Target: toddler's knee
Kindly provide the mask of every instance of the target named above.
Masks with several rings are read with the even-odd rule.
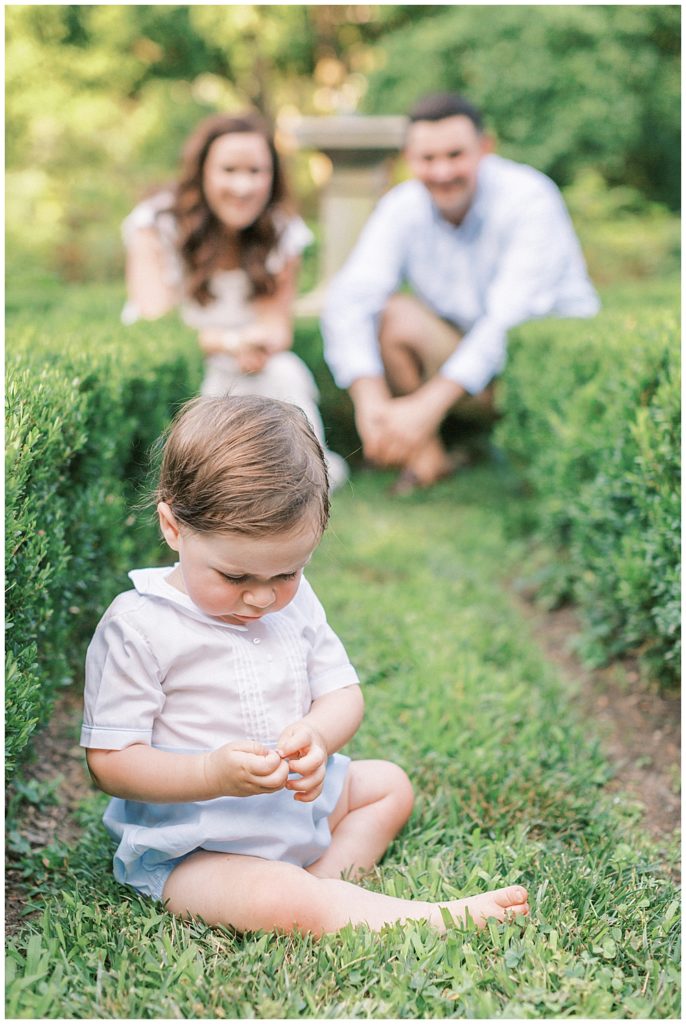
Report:
[[[297,866],[275,861],[269,863],[260,881],[251,891],[250,906],[250,930],[318,932],[318,923],[322,913],[318,900],[320,896],[315,877]]]
[[[414,805],[414,794],[412,785],[408,776],[404,770],[396,764],[391,762],[385,762],[388,790],[388,794],[392,801],[401,824],[405,823],[410,816]]]

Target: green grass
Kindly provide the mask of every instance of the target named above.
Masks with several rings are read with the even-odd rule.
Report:
[[[641,827],[639,807],[603,789],[613,772],[601,754],[593,724],[578,719],[569,688],[538,648],[503,582],[517,568],[524,549],[508,539],[506,512],[520,499],[506,467],[493,461],[440,484],[432,493],[398,501],[385,498],[389,474],[359,473],[335,499],[332,523],[308,573],[361,675],[366,695],[366,720],[348,748],[353,757],[389,757],[407,769],[418,797],[411,820],[366,885],[402,897],[451,898],[518,880],[530,887],[531,919],[476,932],[457,928],[440,938],[423,923],[391,927],[378,936],[361,927],[322,939],[251,934],[241,937],[197,923],[180,923],[111,879],[112,847],[99,821],[106,798],[96,793],[81,809],[82,838],[75,848],[24,849],[27,907],[42,912],[8,943],[6,1016],[42,1018],[541,1018],[545,1017],[644,1018],[679,1017],[679,902],[670,874],[678,858],[651,845]]]

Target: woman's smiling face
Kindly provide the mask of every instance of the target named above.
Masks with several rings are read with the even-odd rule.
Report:
[[[238,232],[250,226],[264,210],[270,198],[273,179],[272,157],[266,140],[258,133],[241,132],[222,135],[216,139],[209,148],[203,169],[203,190],[208,206],[222,224],[231,232]]]

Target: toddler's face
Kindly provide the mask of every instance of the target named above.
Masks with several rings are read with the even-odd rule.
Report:
[[[291,531],[264,537],[249,537],[234,533],[203,534],[178,526],[167,504],[161,502],[158,509],[162,531],[171,548],[179,553],[179,565],[166,580],[187,594],[202,611],[225,622],[242,625],[285,607],[296,594],[303,570],[320,540],[320,534],[313,516],[308,516]]]

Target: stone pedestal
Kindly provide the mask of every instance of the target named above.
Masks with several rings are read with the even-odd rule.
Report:
[[[344,263],[376,203],[388,186],[391,158],[398,154],[403,141],[406,119],[400,116],[343,115],[327,117],[304,117],[294,127],[295,138],[302,149],[314,149],[323,153],[331,160],[332,174],[322,190],[320,215],[322,231],[322,250],[320,260],[320,282],[314,292],[298,300],[297,312],[303,315],[315,315],[320,312],[323,295],[328,281]]]

